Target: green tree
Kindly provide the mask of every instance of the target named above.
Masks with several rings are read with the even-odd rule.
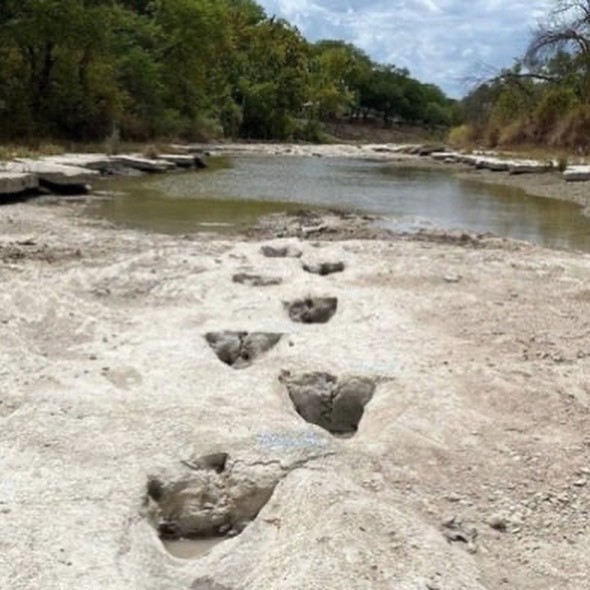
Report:
[[[247,137],[278,138],[293,138],[297,125],[295,118],[302,114],[303,108],[309,98],[309,79],[308,62],[309,46],[298,30],[282,19],[270,19],[262,22],[257,26],[257,34],[253,39],[248,55],[248,75],[240,78],[237,94],[240,98],[243,110],[243,120],[242,131]]]
[[[205,138],[218,134],[264,138],[311,137],[322,121],[341,117],[376,116],[387,122],[397,119],[440,125],[446,120],[443,94],[411,78],[408,71],[373,63],[366,54],[352,44],[327,40],[312,45],[286,20],[269,18],[255,0],[3,0],[0,4],[0,136],[13,138],[47,136],[84,140],[105,138],[116,126],[127,139],[147,139],[160,136],[194,138]]]

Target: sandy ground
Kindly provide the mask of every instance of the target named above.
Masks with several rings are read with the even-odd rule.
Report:
[[[244,238],[169,237],[115,229],[81,217],[77,206],[28,204],[0,207],[0,587],[12,590],[144,590],[299,590],[303,589],[464,590],[582,590],[590,578],[590,384],[590,255],[552,251],[513,241],[441,234],[414,238],[363,234],[359,219],[301,217],[284,221],[282,234],[300,236],[272,239],[269,227]],[[167,554],[148,518],[146,487],[150,477],[166,483],[205,476],[194,468],[200,457],[212,452],[227,452],[229,496],[244,510],[266,490],[274,491],[256,519],[241,533],[197,560],[179,560]],[[300,418],[278,377],[284,371],[318,371],[375,378],[378,386],[354,438],[338,438]],[[239,371],[220,362],[203,335],[224,329],[283,333],[280,344]],[[309,296],[338,297],[338,311],[327,324],[305,325],[291,322],[282,302]],[[261,288],[232,282],[233,274],[246,272],[281,277],[280,284]],[[323,277],[303,271],[302,263],[344,261],[345,272]],[[288,245],[302,257],[267,258],[260,247]]]

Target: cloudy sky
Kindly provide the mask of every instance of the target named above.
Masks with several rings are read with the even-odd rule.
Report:
[[[259,0],[269,13],[284,17],[297,26],[311,40],[334,38],[350,41],[363,49],[374,59],[408,68],[419,80],[436,83],[452,96],[461,96],[469,90],[471,84],[465,80],[476,76],[486,68],[508,66],[523,52],[533,28],[540,18],[548,12],[553,0]]]

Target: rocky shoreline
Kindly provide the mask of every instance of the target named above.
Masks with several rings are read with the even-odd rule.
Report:
[[[338,144],[317,145],[255,143],[171,145],[168,153],[148,156],[137,154],[110,156],[103,154],[68,154],[0,163],[0,203],[45,194],[84,194],[92,190],[91,184],[102,176],[159,173],[207,167],[207,156],[241,155],[296,156],[353,158],[383,161],[393,166],[446,169],[465,179],[517,188],[529,195],[573,202],[581,206],[584,214],[590,213],[590,192],[586,181],[590,179],[590,167],[586,175],[585,166],[580,165],[572,166],[562,174],[556,168],[557,164],[521,158],[502,159],[492,152],[464,153],[450,151],[442,145],[414,144]]]
[[[35,159],[29,158],[22,158],[0,163],[0,203],[29,197],[49,194],[62,195],[81,195],[92,191],[92,183],[105,176],[171,172],[177,170],[202,169],[208,167],[204,151],[187,149],[183,153],[159,154],[153,157],[147,157],[140,154],[132,154],[111,156],[104,154],[66,154],[58,156],[46,156]]]
[[[411,237],[379,232],[363,217],[305,212],[265,220],[249,236],[211,240],[207,235],[166,236],[110,227],[80,215],[80,205],[66,199],[57,207],[33,201],[0,207],[0,278],[3,284],[0,316],[0,586],[20,590],[37,587],[130,590],[299,590],[303,588],[518,590],[579,589],[590,575],[589,469],[590,394],[581,376],[590,370],[588,339],[590,256],[485,236],[427,233]],[[179,559],[165,549],[185,536],[202,544],[199,558]]]

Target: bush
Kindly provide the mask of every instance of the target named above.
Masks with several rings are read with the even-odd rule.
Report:
[[[157,159],[158,158],[160,154],[159,150],[157,146],[153,144],[150,144],[145,146],[142,152],[142,155],[147,158],[153,159]]]
[[[504,146],[510,146],[525,143],[530,139],[529,136],[526,122],[520,119],[511,123],[500,129],[498,140],[499,145]]]
[[[458,148],[466,148],[471,147],[477,138],[476,130],[470,125],[465,124],[454,128],[449,132],[447,141],[452,146]]]
[[[549,144],[553,146],[573,148],[579,152],[583,153],[587,150],[588,142],[590,135],[590,106],[585,105],[581,105],[561,117],[555,126],[549,138]]]
[[[201,113],[191,123],[186,133],[183,134],[183,138],[192,141],[206,142],[223,137],[223,128],[219,119],[210,114]]]
[[[330,139],[329,135],[326,132],[322,123],[316,119],[309,119],[305,121],[298,121],[298,125],[293,134],[293,139],[316,143],[328,143]]]
[[[577,98],[571,88],[554,87],[547,90],[544,94],[540,102],[533,112],[533,117],[541,133],[544,134],[551,130],[563,115],[565,113],[570,112],[577,102]]]

